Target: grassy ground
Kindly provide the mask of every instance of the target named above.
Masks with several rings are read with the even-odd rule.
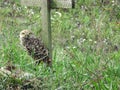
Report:
[[[10,64],[14,65],[21,70],[34,74],[36,76],[33,78],[28,80],[24,79],[20,79],[13,77],[0,75],[0,90],[4,90],[8,89],[13,88],[17,90],[28,88],[28,90],[33,90],[33,88],[36,90],[95,90],[120,90],[120,2],[117,0],[105,0],[101,1],[95,0],[80,0],[76,2],[76,8],[67,10],[65,9],[52,10],[51,21],[52,19],[52,28],[53,50],[53,72],[43,64],[41,64],[38,66],[34,66],[32,58],[25,52],[19,43],[19,32],[23,29],[31,29],[35,34],[38,38],[41,30],[40,8],[32,7],[25,7],[20,5],[18,1],[5,3],[4,0],[1,0],[0,3],[0,67],[6,66]]]

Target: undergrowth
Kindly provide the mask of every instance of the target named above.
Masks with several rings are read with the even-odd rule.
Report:
[[[120,90],[120,59],[119,61],[120,55],[120,2],[117,0],[99,0],[101,1],[95,0],[76,0],[76,7],[73,9],[55,9],[51,11],[52,31],[53,53],[53,57],[52,70],[43,63],[35,67],[34,61],[24,50],[20,44],[19,37],[19,32],[23,29],[29,29],[33,31],[39,38],[39,34],[42,29],[41,27],[40,8],[36,7],[29,7],[21,6],[19,0],[13,1],[15,0],[1,0],[0,3],[0,67],[4,67],[10,65],[15,65],[18,69],[32,74],[35,77],[28,79],[25,78],[21,79],[17,78],[14,76],[4,76],[0,73],[0,90],[12,89],[15,90],[46,90]]]

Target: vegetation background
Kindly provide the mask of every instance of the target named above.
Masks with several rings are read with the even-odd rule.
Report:
[[[19,32],[24,29],[29,29],[33,31],[36,36],[40,37],[39,34],[41,30],[41,23],[40,8],[36,7],[26,7],[20,5],[20,0],[0,0],[0,67],[10,66],[13,65],[20,70],[30,73],[35,77],[27,79],[28,78],[21,79],[11,75],[4,75],[0,73],[0,90],[22,90],[20,89],[27,90],[120,90],[120,1],[118,0],[76,0],[76,5],[75,9],[59,9],[55,10],[55,9],[51,11],[52,28],[53,56],[53,72],[43,64],[41,64],[38,66],[34,66],[32,58],[25,52],[19,43]],[[10,71],[13,73],[16,71]],[[20,74],[15,74],[18,75]]]

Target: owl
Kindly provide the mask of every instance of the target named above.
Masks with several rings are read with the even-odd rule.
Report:
[[[46,65],[49,65],[51,61],[48,55],[48,50],[42,42],[41,40],[36,37],[35,36],[32,32],[33,31],[27,30],[22,30],[20,33],[20,42],[21,44],[30,56],[35,60],[36,64],[38,64],[42,61],[46,63],[48,64]]]

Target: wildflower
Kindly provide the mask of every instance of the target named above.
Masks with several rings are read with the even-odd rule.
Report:
[[[54,12],[59,15],[60,18],[61,16],[63,15],[59,12]]]

